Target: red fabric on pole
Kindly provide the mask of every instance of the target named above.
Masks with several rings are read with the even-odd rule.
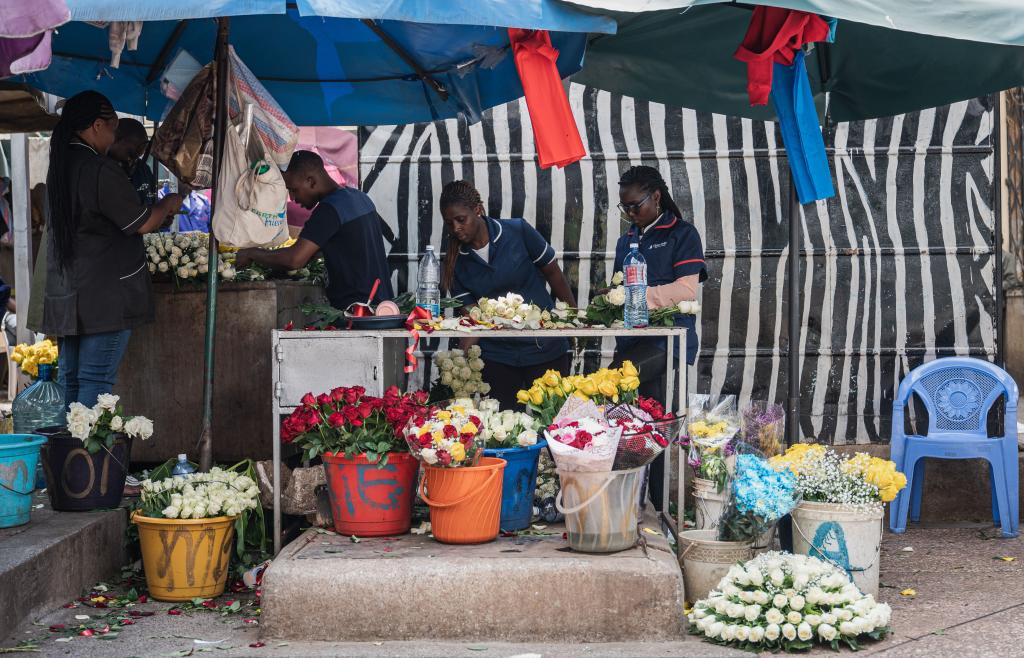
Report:
[[[544,169],[554,166],[564,167],[583,158],[586,154],[581,138],[556,66],[558,50],[553,47],[547,31],[510,28],[509,33],[516,65],[524,90],[532,126],[540,167]]]
[[[733,57],[748,64],[748,93],[751,105],[767,105],[772,82],[772,66],[775,62],[788,66],[793,64],[795,54],[804,44],[827,40],[829,33],[828,24],[817,15],[806,12],[758,5],[754,10],[746,35]]]

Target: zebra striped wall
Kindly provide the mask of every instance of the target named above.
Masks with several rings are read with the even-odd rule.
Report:
[[[460,178],[474,180],[493,216],[528,218],[556,248],[581,304],[609,279],[615,241],[625,228],[616,208],[618,175],[629,166],[642,163],[658,167],[671,186],[676,203],[703,236],[710,278],[702,289],[701,348],[690,386],[698,392],[783,401],[787,391],[787,287],[789,181],[784,149],[775,125],[644,102],[573,84],[569,95],[589,156],[566,169],[541,171],[537,166],[529,117],[523,100],[489,110],[484,121],[471,126],[459,121],[364,128],[360,134],[361,183],[398,235],[392,254],[396,290],[414,285],[416,261],[426,244],[441,245],[442,225],[437,203],[443,183]],[[803,434],[838,443],[882,441],[888,438],[892,398],[903,375],[925,359],[954,354],[991,358],[995,354],[993,128],[993,100],[985,98],[892,118],[831,126],[826,134],[837,191],[835,199],[800,208],[803,225],[801,371]]]

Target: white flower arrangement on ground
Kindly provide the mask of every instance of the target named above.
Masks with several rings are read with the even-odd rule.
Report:
[[[480,439],[484,440],[487,448],[503,448],[526,447],[536,445],[538,438],[538,433],[533,429],[534,419],[527,414],[510,410],[501,411],[499,401],[492,399],[483,399],[476,406],[483,424]]]
[[[195,281],[206,277],[210,267],[209,238],[208,233],[195,231],[176,233],[153,233],[143,236],[147,254],[147,262],[150,273],[157,276],[164,275],[177,281]],[[233,264],[223,257],[217,257],[218,272],[222,280],[233,280],[237,274]]]
[[[810,649],[818,642],[837,651],[841,644],[857,650],[864,639],[882,639],[890,630],[891,607],[886,604],[876,602],[872,596],[862,594],[844,572],[825,562],[809,556],[772,552],[762,554],[742,565],[734,565],[707,598],[697,602],[688,616],[691,632],[719,644],[726,644],[753,651],[776,650],[793,651]]]
[[[210,472],[171,477],[156,481],[146,479],[141,486],[141,513],[150,518],[198,519],[224,516],[235,517],[258,506],[259,491],[255,482],[249,476],[215,467]]]
[[[482,380],[482,372],[485,365],[481,357],[481,348],[475,345],[465,351],[458,349],[436,353],[434,359],[439,371],[439,379],[435,382],[435,386],[439,385],[447,387],[451,390],[451,395],[444,397],[461,398],[467,398],[477,393],[485,395],[490,392],[491,386]]]
[[[99,394],[96,405],[91,408],[77,402],[71,403],[66,419],[68,431],[73,437],[81,440],[89,454],[95,454],[105,447],[108,450],[112,448],[115,441],[122,434],[134,439],[147,440],[152,436],[154,429],[153,422],[148,418],[141,416],[130,417],[125,415],[119,404],[119,396],[108,394]]]

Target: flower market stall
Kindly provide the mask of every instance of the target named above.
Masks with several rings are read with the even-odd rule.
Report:
[[[410,332],[403,329],[373,331],[361,330],[339,331],[275,331],[272,338],[273,370],[273,430],[274,434],[273,495],[275,554],[281,550],[281,425],[276,419],[302,406],[304,396],[309,392],[330,391],[339,386],[363,386],[372,395],[383,395],[389,386],[405,384],[402,365],[409,356],[406,352],[410,339]],[[631,336],[678,336],[685,341],[685,327],[651,327],[642,329],[566,326],[558,329],[490,329],[480,334],[490,338],[515,337],[519,338],[561,336],[573,338],[593,338],[614,337],[627,333]],[[678,416],[686,413],[687,369],[680,367],[675,357],[672,341],[667,341],[666,359],[668,376],[667,398]],[[663,500],[669,500],[670,469],[677,468],[680,493],[685,481],[682,465],[673,450],[666,450],[664,489]],[[429,335],[433,338],[457,339],[467,337],[467,330],[436,329]],[[663,514],[674,532],[679,528],[679,520],[670,516],[666,510]],[[461,319],[443,321],[457,326]],[[538,398],[536,403],[541,406],[545,400]]]

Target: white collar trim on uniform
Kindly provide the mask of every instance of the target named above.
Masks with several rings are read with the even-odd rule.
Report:
[[[79,141],[70,142],[70,145],[75,145],[84,147],[88,149],[94,153],[94,154],[98,155],[98,151],[97,151],[92,147],[86,143]]]
[[[488,241],[488,245],[495,243],[499,240],[503,232],[503,228],[500,222],[490,217],[484,216],[485,221],[493,222],[497,228],[497,233],[493,239]],[[460,255],[468,255],[469,253],[464,246],[459,249]]]

